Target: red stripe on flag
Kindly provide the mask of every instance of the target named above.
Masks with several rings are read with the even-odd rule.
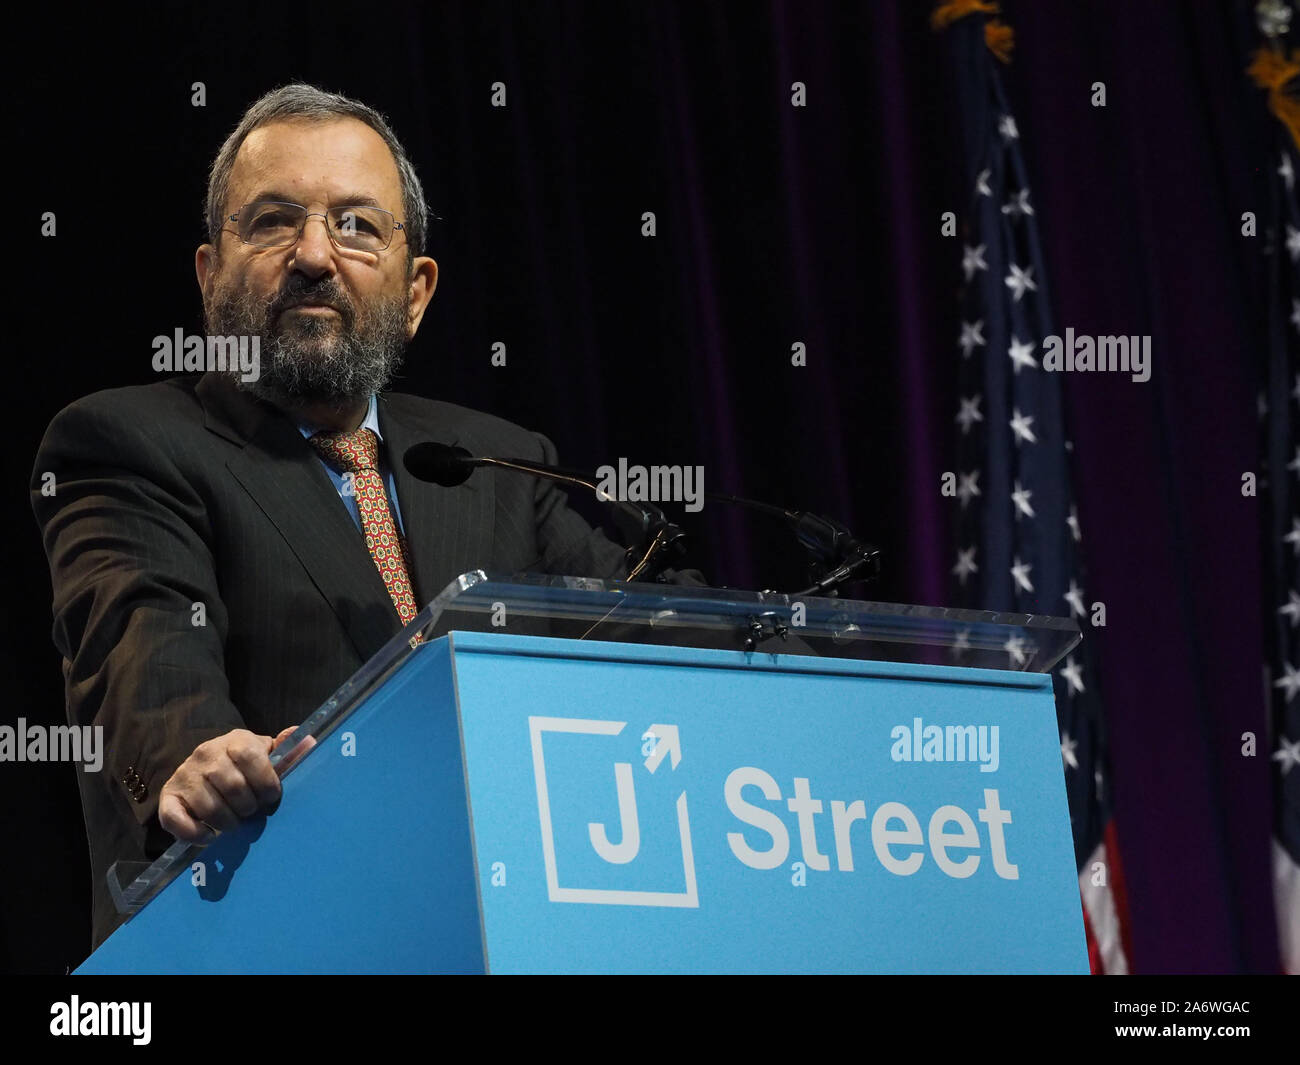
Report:
[[[1134,957],[1132,945],[1130,918],[1125,878],[1122,867],[1114,818],[1112,817],[1105,827],[1104,836],[1110,875],[1110,885],[1120,926],[1120,936],[1123,952],[1128,961],[1129,973],[1134,972]]]
[[[1081,905],[1091,975],[1104,975],[1104,969],[1100,949],[1093,932],[1086,905]]]

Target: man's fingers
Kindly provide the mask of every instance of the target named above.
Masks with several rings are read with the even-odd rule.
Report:
[[[207,829],[197,822],[186,808],[183,802],[175,793],[165,792],[160,797],[158,812],[159,821],[163,829],[178,839],[188,842],[198,842],[210,835]]]
[[[226,764],[213,767],[205,776],[206,783],[211,787],[238,818],[248,818],[258,811],[261,803],[247,779],[247,772],[232,760],[227,760]]]
[[[209,842],[215,833],[228,830],[238,824],[238,819],[226,805],[218,794],[203,782],[197,782],[198,791],[190,793],[189,798],[182,790],[166,787],[160,797],[158,812],[159,823],[172,835],[187,842]]]
[[[270,746],[273,741],[268,737],[257,737],[266,744],[232,746],[228,752],[232,767],[241,775],[241,781],[250,791],[250,798],[254,804],[243,816],[250,816],[259,808],[273,804],[280,798],[280,786],[279,779],[270,763],[269,756]]]
[[[230,831],[239,825],[240,817],[226,801],[224,796],[207,778],[201,778],[194,788],[180,793],[180,798],[186,805],[192,818],[203,821],[218,831]]]

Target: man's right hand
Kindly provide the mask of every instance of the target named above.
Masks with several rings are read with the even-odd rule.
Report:
[[[159,797],[158,816],[161,826],[177,838],[189,842],[200,842],[210,838],[213,832],[231,831],[244,819],[278,802],[281,792],[280,777],[270,763],[270,753],[297,729],[293,726],[284,730],[276,737],[262,736],[245,729],[237,729],[200,744],[164,784]]]

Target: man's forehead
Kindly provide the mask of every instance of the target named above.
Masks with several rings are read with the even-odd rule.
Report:
[[[257,128],[246,137],[237,154],[230,178],[230,201],[237,204],[270,194],[304,204],[319,201],[333,206],[358,196],[372,198],[380,205],[396,212],[400,196],[400,181],[394,157],[381,136],[364,122],[350,118],[322,120],[282,119]]]

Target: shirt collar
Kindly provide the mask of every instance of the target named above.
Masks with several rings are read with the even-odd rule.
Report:
[[[359,428],[369,428],[374,432],[379,441],[383,443],[383,436],[380,430],[377,409],[377,395],[373,392],[369,398],[367,412]],[[310,438],[316,431],[299,423],[298,428],[304,438]]]

